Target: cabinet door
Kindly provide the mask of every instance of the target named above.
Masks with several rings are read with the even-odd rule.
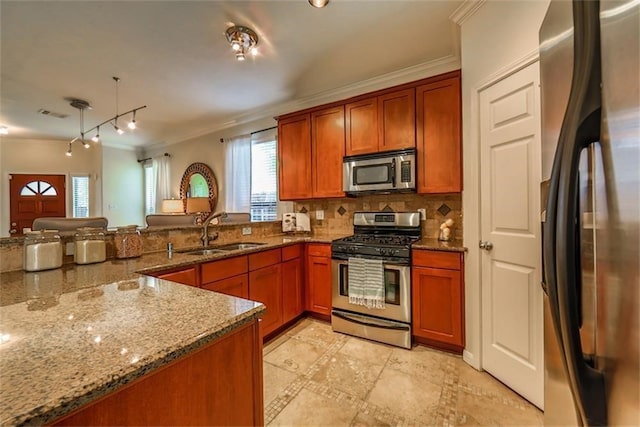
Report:
[[[263,303],[266,308],[266,313],[262,316],[261,329],[261,335],[265,336],[272,332],[282,325],[282,294],[281,271],[281,264],[275,264],[249,273],[249,299]]]
[[[332,307],[332,285],[331,262],[331,258],[318,256],[309,255],[307,261],[307,310],[316,313],[330,316]]]
[[[313,197],[344,197],[343,186],[343,159],[345,151],[344,106],[315,112],[311,114],[312,156],[312,163],[313,167],[312,174]]]
[[[192,267],[186,269],[165,273],[152,274],[153,276],[158,278],[175,282],[192,286],[198,286],[198,277],[196,267]]]
[[[415,111],[415,89],[412,88],[379,96],[378,103],[379,151],[385,151],[409,148],[414,148],[416,144]]]
[[[462,311],[461,271],[418,267],[412,267],[412,309],[413,331],[414,335],[436,341],[461,347],[464,346]]]
[[[282,263],[282,287],[283,309],[283,323],[290,321],[304,312],[302,296],[302,258],[296,258]]]
[[[278,145],[279,181],[279,195],[281,200],[293,200],[309,198],[312,196],[311,161],[311,130],[309,114],[303,114],[278,121]]]
[[[416,89],[417,105],[417,130],[418,174],[417,190],[421,193],[446,193],[462,191],[461,144],[461,117],[460,80],[459,76],[420,86]]]
[[[248,274],[245,273],[240,275],[220,280],[202,285],[202,289],[204,289],[242,298],[249,299],[249,287]]]
[[[373,97],[367,99],[351,103],[345,105],[346,154],[350,155],[378,152],[378,108],[377,97]]]

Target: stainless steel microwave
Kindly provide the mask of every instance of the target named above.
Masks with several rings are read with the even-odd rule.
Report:
[[[413,192],[416,188],[416,154],[415,149],[406,149],[408,150],[393,151],[364,155],[343,157],[343,191],[351,195],[377,193],[404,192]]]

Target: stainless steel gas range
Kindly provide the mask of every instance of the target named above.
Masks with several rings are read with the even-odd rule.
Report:
[[[421,235],[420,212],[355,212],[354,217],[354,235],[333,241],[332,246],[332,327],[335,331],[411,349],[411,281],[410,258],[411,244],[419,239]],[[366,300],[370,296],[373,302]]]

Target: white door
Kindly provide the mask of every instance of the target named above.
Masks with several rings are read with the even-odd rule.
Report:
[[[481,238],[490,248],[481,251],[482,330],[483,368],[538,407],[543,408],[544,394],[543,338],[543,293],[540,286],[541,267],[540,193],[541,165],[539,63],[536,62],[487,88],[480,93],[480,114]]]

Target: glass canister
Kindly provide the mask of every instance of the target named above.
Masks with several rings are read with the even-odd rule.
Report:
[[[57,230],[45,230],[43,231],[37,231],[27,232],[25,235],[23,257],[23,269],[26,271],[40,271],[58,268],[62,266],[63,258],[62,244]]]
[[[85,228],[79,228],[74,236],[75,243],[74,260],[76,264],[88,264],[106,261],[106,253],[105,234],[101,228],[83,227]]]
[[[129,258],[141,256],[143,251],[142,244],[142,239],[136,225],[128,225],[130,226],[117,227],[114,239],[116,254],[115,253],[116,258]]]

